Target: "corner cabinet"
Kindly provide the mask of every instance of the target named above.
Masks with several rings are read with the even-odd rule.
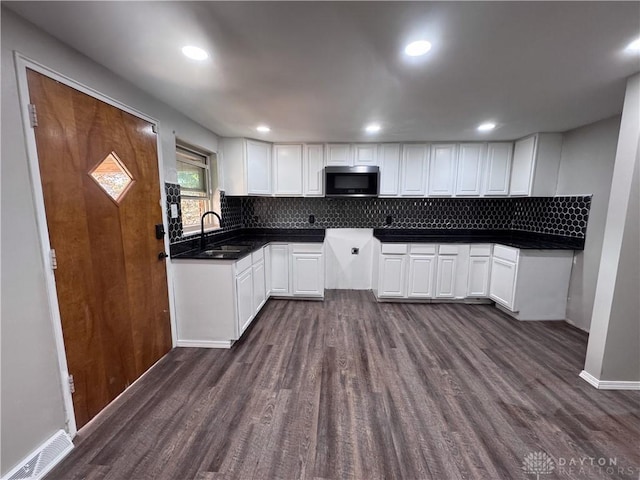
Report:
[[[272,164],[271,153],[272,147],[269,143],[243,138],[222,138],[220,142],[220,154],[224,175],[225,194],[229,196],[266,195],[272,195]]]
[[[510,196],[555,196],[562,148],[562,134],[540,133],[516,141],[514,148],[510,187]]]

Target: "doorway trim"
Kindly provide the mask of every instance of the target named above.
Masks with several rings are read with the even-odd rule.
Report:
[[[162,220],[166,233],[168,229],[167,220],[165,183],[162,156],[162,144],[160,136],[160,122],[145,114],[43,65],[14,50],[14,59],[16,70],[19,102],[25,141],[32,194],[36,215],[36,222],[44,270],[45,283],[58,361],[65,418],[66,430],[73,438],[77,432],[72,396],[69,386],[69,374],[54,272],[52,267],[51,248],[47,225],[45,206],[34,130],[31,126],[29,111],[30,98],[27,79],[27,68],[39,73],[152,124],[157,131],[156,141]],[[172,347],[176,346],[175,306],[174,302],[172,270],[170,266],[170,262],[166,261],[167,287],[172,343]],[[165,251],[169,251],[168,235],[163,238]],[[136,381],[143,377],[144,372]]]

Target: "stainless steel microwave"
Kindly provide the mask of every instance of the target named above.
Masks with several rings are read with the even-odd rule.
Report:
[[[332,197],[374,197],[378,196],[379,188],[379,167],[375,166],[355,166],[353,167],[331,166],[325,168],[325,196]]]

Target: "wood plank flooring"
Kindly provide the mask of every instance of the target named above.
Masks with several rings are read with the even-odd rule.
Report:
[[[75,449],[46,479],[186,479],[209,480],[234,479],[535,479],[522,468],[525,455],[543,451],[555,462],[553,472],[539,476],[545,479],[638,478],[640,463],[640,395],[636,392],[598,391],[580,379],[588,335],[562,322],[518,322],[488,305],[432,304],[380,304],[366,291],[328,291],[324,302],[270,300],[245,336],[231,350],[175,349],[78,435]]]

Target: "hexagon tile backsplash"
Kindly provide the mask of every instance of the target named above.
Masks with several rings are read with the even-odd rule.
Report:
[[[384,228],[461,229],[515,230],[580,238],[585,238],[591,200],[590,196],[535,197],[509,198],[349,198],[307,197],[227,197],[221,196],[222,211],[225,227],[222,231],[238,228]],[[179,219],[169,219],[170,242],[174,243],[184,239]],[[167,203],[179,203],[179,186],[166,183]],[[309,224],[309,215],[315,215],[315,224]],[[390,226],[385,221],[389,215],[393,219]]]

